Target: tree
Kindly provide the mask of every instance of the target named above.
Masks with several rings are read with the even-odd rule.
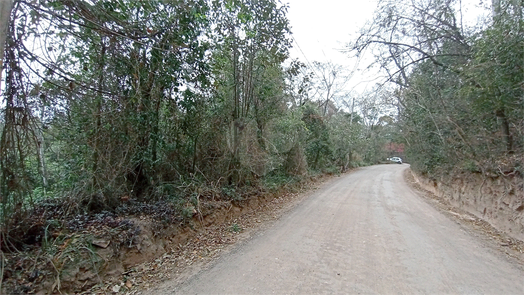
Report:
[[[191,106],[198,105],[206,87],[208,73],[206,52],[208,48],[201,35],[208,25],[206,1],[165,2],[161,1],[136,2],[132,1],[78,1],[15,2],[10,19],[6,50],[6,92],[2,94],[5,107],[0,146],[1,190],[3,206],[3,225],[15,215],[20,215],[41,189],[51,189],[56,196],[67,195],[74,199],[70,204],[81,210],[98,210],[114,208],[118,204],[120,196],[129,194],[142,200],[152,195],[152,187],[159,184],[164,174],[173,174],[160,169],[160,159],[167,156],[165,150],[160,148],[166,142],[166,122],[172,118],[163,112],[173,105],[188,117],[199,111]],[[51,161],[50,169],[46,171],[46,161]],[[31,44],[44,44],[38,48]],[[44,139],[53,139],[44,144]],[[10,231],[4,228],[3,233]]]
[[[395,83],[401,87],[408,87],[410,70],[419,63],[427,60],[439,67],[454,72],[460,72],[460,61],[466,61],[470,56],[470,47],[456,17],[453,7],[456,1],[452,0],[444,0],[390,1],[384,0],[379,2],[373,21],[363,30],[357,40],[348,45],[348,51],[358,56],[362,55],[369,51],[375,56],[375,61],[388,76],[388,81]],[[449,61],[454,59],[455,63]]]
[[[307,70],[307,66],[303,63],[297,60],[293,60],[290,65],[286,71],[286,92],[289,96],[289,100],[293,107],[299,107],[311,100],[310,96],[313,85],[313,72]]]
[[[284,109],[283,100],[283,93],[284,89],[282,63],[287,57],[290,44],[287,35],[289,31],[285,7],[272,0],[259,0],[255,1],[213,1],[217,50],[213,53],[213,67],[216,78],[215,82],[217,89],[216,95],[221,102],[225,112],[231,110],[226,118],[228,145],[230,150],[228,170],[228,182],[235,184],[242,183],[246,176],[241,162],[242,142],[246,128],[253,119],[256,126],[257,141],[262,151],[265,147],[264,140],[265,127],[272,115]]]
[[[312,169],[317,170],[324,167],[330,166],[332,152],[331,147],[330,136],[326,122],[324,117],[321,116],[319,109],[312,104],[306,104],[303,108],[303,116],[302,118],[308,131],[306,150],[307,160]]]
[[[328,122],[334,161],[334,165],[340,168],[341,172],[353,167],[357,167],[362,164],[357,161],[358,154],[365,150],[364,141],[364,127],[361,117],[357,114],[350,114],[343,111],[339,111],[332,116]]]
[[[346,85],[350,79],[353,73],[347,73],[344,67],[330,62],[320,63],[322,62],[314,62],[313,65],[315,75],[313,81],[314,89],[315,93],[311,97],[318,97],[318,103],[323,109],[322,113],[325,117],[328,113],[328,109],[333,107],[336,103],[346,95]]]
[[[24,57],[23,53],[17,45],[24,40],[24,35],[14,23],[20,18],[24,21],[25,15],[20,12],[20,2],[13,6],[11,1],[5,1],[1,6],[0,40],[2,49],[2,64],[2,69],[6,70],[5,85],[5,90],[2,94],[4,107],[3,114],[3,123],[0,140],[0,192],[2,209],[0,213],[1,227],[0,247],[12,249],[9,237],[12,225],[20,222],[23,217],[28,202],[32,202],[31,190],[32,186],[32,176],[26,164],[33,158],[38,158],[39,154],[36,151],[39,143],[38,138],[37,120],[31,111],[31,102],[29,98],[28,83],[24,80],[26,73],[20,66],[20,60]],[[8,27],[4,27],[7,21]]]
[[[82,169],[89,171],[91,180],[82,191],[91,191],[89,203],[95,202],[96,196],[103,196],[104,204],[110,206],[119,195],[129,193],[141,199],[148,196],[150,187],[161,180],[162,172],[159,168],[160,159],[165,155],[159,150],[167,130],[162,130],[162,110],[173,103],[187,116],[192,116],[200,88],[206,84],[206,67],[204,63],[207,45],[199,38],[207,25],[205,17],[207,7],[203,1],[191,1],[187,6],[176,3],[151,1],[142,3],[110,2],[81,2],[67,9],[65,19],[79,17],[78,38],[71,50],[71,66],[80,70],[71,73],[79,83],[79,88],[84,88],[85,92],[75,99],[67,102],[73,113],[69,116],[73,121],[66,122],[64,127],[79,124],[77,133],[72,136],[86,147],[77,144],[82,162]]]
[[[511,167],[518,167],[513,153],[523,147],[521,141],[515,142],[521,121],[521,102],[522,90],[518,85],[523,80],[520,67],[508,66],[522,64],[521,48],[522,44],[522,6],[512,1],[494,1],[494,22],[481,32],[465,32],[456,17],[459,13],[453,8],[458,6],[454,1],[437,1],[426,0],[404,3],[402,12],[399,4],[385,1],[380,2],[375,20],[350,47],[357,56],[370,49],[375,55],[375,60],[387,74],[388,80],[398,86],[394,93],[398,101],[399,119],[407,147],[407,152],[413,161],[412,167],[421,171],[436,174],[453,167],[486,173],[515,170],[500,165],[510,157]]]

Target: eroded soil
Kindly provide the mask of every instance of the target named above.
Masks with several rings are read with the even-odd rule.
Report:
[[[154,260],[141,263],[122,271],[120,275],[115,275],[104,278],[103,282],[84,292],[81,294],[153,294],[151,289],[165,282],[173,282],[182,283],[207,267],[218,258],[229,253],[239,244],[248,239],[258,232],[269,227],[286,213],[299,204],[309,195],[303,192],[312,190],[333,178],[333,176],[325,176],[318,178],[312,179],[296,192],[288,191],[274,195],[256,198],[233,204],[229,203],[220,210],[215,209],[214,213],[203,214],[203,219],[195,215],[194,228],[185,233],[179,233],[176,239],[164,238],[162,248],[166,249],[166,252]],[[143,250],[140,257],[149,255]],[[180,240],[187,240],[182,243],[177,242]]]
[[[404,177],[409,186],[419,194],[426,202],[445,215],[456,222],[473,235],[485,241],[487,245],[507,255],[524,263],[524,242],[514,238],[503,232],[495,228],[487,222],[464,210],[453,206],[447,201],[424,189],[416,180],[410,170],[405,170]]]
[[[171,278],[183,279],[198,270],[200,266],[227,251],[237,242],[248,236],[253,229],[267,224],[279,216],[304,196],[298,192],[308,190],[330,177],[321,175],[285,185],[277,190],[264,190],[256,187],[239,192],[234,199],[215,190],[200,190],[197,199],[185,204],[184,209],[190,217],[180,215],[180,209],[170,202],[142,203],[127,199],[113,212],[102,211],[96,214],[80,214],[68,211],[67,205],[53,202],[40,205],[27,219],[18,223],[18,236],[30,240],[10,239],[22,242],[23,250],[17,251],[18,245],[13,245],[14,251],[3,253],[4,262],[0,269],[3,279],[0,283],[2,294],[133,294]]]

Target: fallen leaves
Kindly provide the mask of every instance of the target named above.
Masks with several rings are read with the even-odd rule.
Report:
[[[283,189],[280,193],[253,192],[253,196],[242,201],[219,200],[213,196],[200,202],[198,221],[182,220],[172,204],[160,201],[153,204],[139,203],[131,199],[127,200],[114,213],[106,212],[90,215],[83,214],[64,216],[63,208],[58,204],[52,204],[36,212],[34,223],[44,227],[53,239],[52,249],[48,247],[49,253],[34,252],[34,258],[26,259],[24,255],[5,257],[4,286],[9,286],[18,292],[30,294],[40,290],[48,290],[60,288],[61,292],[70,293],[84,291],[78,294],[121,294],[132,295],[148,289],[166,280],[183,280],[223,253],[231,250],[235,244],[251,235],[253,231],[278,218],[284,212],[295,204],[299,193],[282,193]],[[108,271],[107,261],[117,265],[133,255],[142,255],[143,250],[136,253],[138,247],[146,248],[150,246],[140,242],[145,239],[161,252],[166,251],[157,259],[125,269],[121,266]],[[180,226],[183,230],[174,236],[166,230],[166,226]],[[71,266],[67,280],[55,274],[67,266]],[[80,267],[71,259],[78,256],[84,265]],[[300,189],[310,188],[309,184]],[[145,231],[143,225],[150,226]]]
[[[293,206],[300,195],[299,193],[287,193],[271,198],[266,202],[262,202],[236,218],[232,218],[220,224],[213,224],[199,230],[193,238],[182,244],[169,243],[166,247],[167,252],[155,260],[135,266],[124,272],[122,278],[117,278],[123,283],[112,282],[106,282],[106,287],[100,286],[90,290],[88,294],[103,294],[108,285],[115,286],[120,286],[120,294],[134,295],[155,286],[164,281],[172,279],[182,280],[222,254],[231,250],[235,244],[249,237],[256,229],[276,219]],[[232,228],[243,229],[238,231],[232,230]]]

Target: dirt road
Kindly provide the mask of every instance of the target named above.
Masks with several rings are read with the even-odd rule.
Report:
[[[156,294],[427,294],[524,294],[524,267],[518,262],[507,257],[429,205],[412,191],[403,180],[402,173],[409,165],[394,165],[374,166],[360,169],[329,182],[276,222],[213,263],[205,270],[178,286],[168,282],[152,292]]]

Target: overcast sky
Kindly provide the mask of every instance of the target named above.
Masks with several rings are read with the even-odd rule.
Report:
[[[376,5],[376,1],[362,0],[283,0],[289,4],[288,18],[290,19],[293,35],[304,54],[311,62],[315,60],[318,61],[337,60],[344,59],[342,54],[338,50],[354,36],[365,23],[367,20],[371,19]],[[295,57],[303,57],[298,48],[294,48],[291,54]]]

